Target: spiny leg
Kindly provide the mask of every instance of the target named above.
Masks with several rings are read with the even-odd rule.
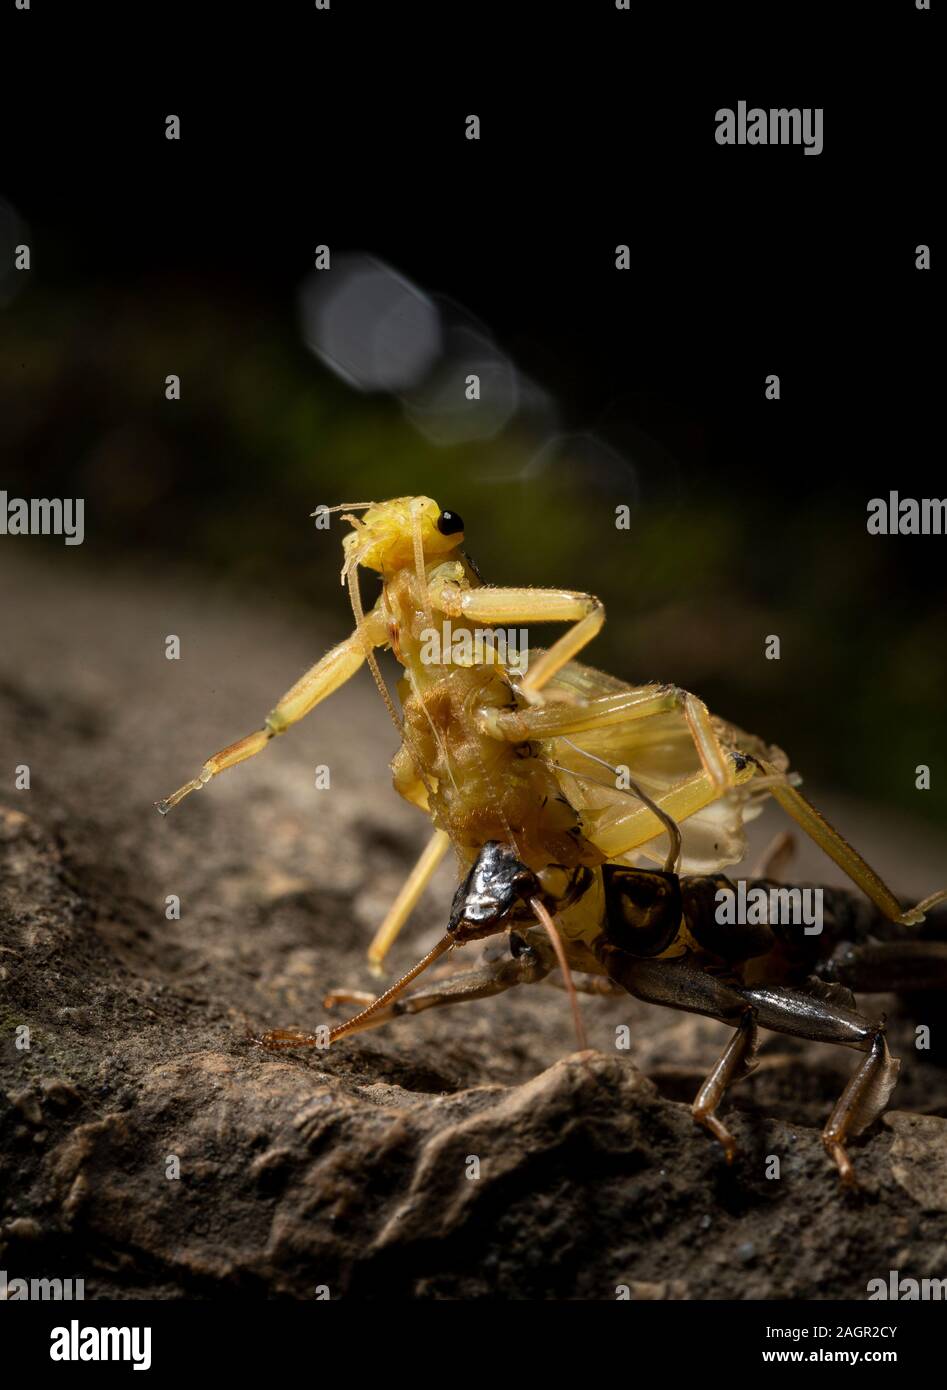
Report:
[[[925,913],[947,897],[947,890],[938,891],[906,913],[889,888],[845,839],[789,782],[786,776],[772,765],[741,754],[730,752],[734,788],[743,787],[750,793],[765,788],[811,838],[827,853],[888,919],[903,925],[918,925]],[[654,838],[660,833],[661,822],[646,806],[629,812],[619,809],[606,813],[589,836],[609,859],[618,858]],[[654,798],[655,802],[680,823],[719,797],[722,793],[704,769]]]
[[[366,655],[366,640],[370,640],[379,645],[388,640],[387,631],[379,614],[372,613],[366,621],[367,639],[363,639],[357,632],[329,651],[287,691],[267,717],[262,728],[226,747],[205,761],[198,776],[185,784],[166,799],[154,804],[165,815],[189,793],[200,789],[221,772],[261,752],[272,738],[284,732],[300,720],[324,699],[351,678],[364,662]]]
[[[716,1111],[730,1085],[746,1077],[755,1069],[758,1043],[758,1032],[753,1011],[748,1008],[736,1030],[699,1091],[692,1105],[692,1119],[715,1137],[723,1146],[727,1163],[732,1165],[737,1149],[735,1138],[717,1116]]]

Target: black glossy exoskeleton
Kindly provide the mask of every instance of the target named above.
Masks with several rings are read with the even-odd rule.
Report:
[[[332,1032],[332,1039],[431,1008],[487,997],[519,984],[540,982],[555,968],[558,958],[545,931],[536,925],[537,903],[559,919],[565,956],[577,990],[595,994],[627,992],[644,1001],[707,1016],[733,1025],[734,1033],[694,1100],[693,1118],[721,1142],[729,1163],[737,1152],[734,1140],[716,1112],[728,1086],[749,1074],[755,1065],[759,1028],[854,1049],[865,1054],[826,1123],[822,1139],[846,1183],[855,1179],[845,1144],[880,1116],[896,1083],[900,1063],[889,1054],[883,1021],[872,1021],[857,1009],[853,992],[947,988],[947,942],[922,938],[917,929],[892,923],[851,890],[820,888],[822,912],[818,931],[764,911],[743,915],[765,920],[726,921],[720,905],[728,893],[738,897],[738,886],[722,874],[678,877],[677,873],[607,864],[596,875],[590,869],[535,874],[500,841],[487,843],[455,896],[447,934],[421,966],[450,947],[509,931],[509,951],[479,967],[408,996],[396,997],[418,968],[365,1010]],[[743,882],[743,896],[790,902],[804,889],[761,878]],[[299,1034],[287,1036],[287,1045],[298,1045]]]

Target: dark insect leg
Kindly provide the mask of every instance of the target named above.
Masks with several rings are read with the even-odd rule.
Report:
[[[895,1086],[900,1068],[900,1061],[892,1058],[888,1049],[882,1025],[878,1025],[869,1051],[852,1076],[835,1106],[822,1134],[822,1139],[827,1151],[837,1164],[842,1181],[851,1186],[856,1184],[855,1173],[845,1147],[845,1141],[860,1134],[882,1113]]]
[[[683,962],[640,959],[607,944],[599,949],[599,955],[610,976],[638,998],[682,1011],[693,1012],[736,1024],[736,1031],[698,1093],[692,1108],[693,1119],[722,1143],[728,1163],[732,1163],[737,1150],[735,1139],[715,1114],[728,1086],[752,1071],[757,1043],[757,1031],[753,1008],[739,987]]]
[[[698,1096],[703,1114],[712,1114],[729,1081],[737,1079],[741,1062],[752,1062],[749,1040],[741,1046],[738,1040],[748,1010],[759,1027],[803,1038],[848,1046],[868,1053],[833,1111],[822,1138],[844,1181],[853,1181],[853,1171],[845,1149],[845,1140],[861,1133],[882,1112],[896,1082],[900,1064],[888,1053],[883,1024],[874,1024],[856,1011],[819,991],[773,987],[748,988],[710,975],[685,962],[638,959],[606,943],[599,948],[599,956],[610,977],[641,999],[685,1011],[694,1012],[741,1026]],[[711,1125],[705,1125],[725,1144],[722,1135]]]
[[[775,1031],[819,1041],[832,1042],[856,1048],[867,1053],[850,1080],[833,1110],[822,1136],[824,1145],[836,1164],[843,1182],[851,1186],[855,1181],[855,1174],[845,1147],[846,1140],[858,1136],[883,1112],[897,1081],[901,1062],[891,1057],[884,1034],[884,1023],[872,1023],[851,1007],[804,990],[763,988],[746,990],[746,997],[756,1007],[759,1025]]]
[[[551,954],[547,957],[541,948],[529,946],[516,957],[511,956],[470,971],[452,976],[442,982],[396,1000],[366,1021],[365,1028],[376,1027],[395,1018],[417,1014],[426,1010],[490,997],[522,984],[534,983],[543,979],[554,966],[555,958]]]
[[[489,997],[521,984],[534,983],[543,979],[556,964],[554,953],[543,943],[529,944],[515,957],[510,956],[464,973],[452,976],[438,984],[394,1000],[351,1030],[352,1033],[377,1027],[394,1019],[419,1013],[427,1009],[441,1007]],[[273,1050],[299,1046],[316,1045],[316,1035],[292,1030],[274,1030],[258,1039],[262,1045]]]
[[[693,1120],[707,1130],[722,1144],[728,1164],[732,1163],[736,1153],[736,1140],[715,1113],[729,1086],[750,1074],[756,1067],[755,1056],[758,1044],[758,1033],[753,1011],[748,1008],[721,1056],[700,1089],[692,1107]]]
[[[906,940],[858,944],[842,943],[831,958],[815,967],[820,978],[838,982],[857,992],[887,992],[898,993],[930,989],[947,990],[947,941]]]
[[[684,961],[638,958],[628,952],[604,943],[595,951],[611,979],[642,1000],[683,1011],[698,1013],[737,1025],[749,1006],[744,992],[737,983],[730,983]]]

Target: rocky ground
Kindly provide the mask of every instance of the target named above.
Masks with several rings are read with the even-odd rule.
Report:
[[[915,1020],[890,999],[865,1001],[870,1011],[893,1011],[892,1043],[905,1062],[891,1112],[854,1151],[862,1189],[843,1193],[817,1133],[856,1060],[855,1053],[768,1036],[761,1069],[735,1091],[727,1112],[742,1149],[734,1170],[691,1121],[687,1103],[728,1035],[724,1026],[623,1000],[584,1000],[591,1051],[576,1054],[565,996],[545,986],[395,1024],[320,1053],[265,1055],[247,1039],[253,1029],[325,1021],[320,999],[330,985],[371,988],[363,954],[372,930],[426,836],[426,823],[389,790],[387,766],[395,735],[367,676],[265,752],[160,819],[151,804],[195,773],[207,754],[256,726],[276,697],[345,626],[341,595],[337,625],[263,601],[238,603],[181,576],[89,578],[72,550],[49,568],[25,562],[4,568],[0,698],[0,1265],[10,1277],[84,1277],[87,1297],[363,1297],[613,1298],[620,1284],[638,1298],[861,1298],[873,1276],[947,1276],[947,1071],[913,1046]],[[923,895],[944,880],[942,846],[917,830],[821,799],[904,895]],[[445,866],[392,959],[395,969],[413,962],[442,931],[453,883]],[[814,852],[800,851],[799,875],[839,881]],[[181,637],[182,660],[165,659],[167,635]],[[331,790],[314,788],[316,765],[330,766]],[[616,1026],[630,1024],[631,1050],[616,1050]],[[771,809],[756,837],[764,840],[782,823]],[[30,766],[30,790],[15,789],[15,768]],[[767,1155],[780,1156],[780,1178],[765,1177]],[[166,918],[168,895],[180,898],[180,920]],[[938,1025],[932,1000],[918,1017]]]

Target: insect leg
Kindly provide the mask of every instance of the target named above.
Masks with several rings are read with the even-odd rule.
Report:
[[[924,914],[947,894],[938,892],[906,912],[889,888],[858,853],[824,817],[770,764],[730,752],[732,782],[737,786],[749,783],[748,791],[765,786],[774,798],[866,895],[888,920],[904,925],[916,925],[923,920]],[[647,807],[630,810],[618,809],[605,813],[590,838],[609,859],[617,858],[656,837],[660,832],[660,821]],[[679,823],[719,797],[720,790],[705,770],[679,783],[654,800]]]
[[[623,805],[605,812],[588,836],[609,860],[618,858],[664,833],[662,822],[647,806],[637,806],[627,809]],[[720,789],[705,769],[701,770],[654,798],[657,805],[679,824],[720,797]],[[732,775],[737,786],[747,783],[754,776],[755,768],[741,756],[731,754]]]
[[[259,753],[272,738],[284,732],[353,676],[366,659],[366,643],[356,632],[329,651],[287,691],[267,717],[262,728],[219,751],[204,763],[198,776],[155,805],[165,815],[189,793],[200,789],[219,773]],[[379,645],[388,640],[386,629],[371,614],[366,624],[371,638]]]
[[[882,1113],[897,1081],[901,1063],[890,1055],[882,1025],[877,1025],[869,1051],[852,1076],[835,1106],[822,1134],[823,1145],[836,1163],[843,1182],[851,1187],[856,1181],[854,1170],[845,1147],[846,1140],[858,1136]]]
[[[692,1107],[693,1120],[714,1136],[723,1146],[727,1162],[731,1164],[737,1151],[735,1139],[715,1113],[729,1085],[747,1075],[753,1069],[757,1040],[756,1014],[739,988],[683,961],[638,958],[604,942],[596,951],[610,978],[640,999],[682,1011],[694,1012],[736,1025],[736,1030],[696,1097]]]
[[[530,668],[519,685],[528,700],[597,635],[606,620],[604,606],[598,598],[582,592],[536,588],[493,588],[487,586],[461,590],[457,586],[446,584],[431,591],[433,606],[452,618],[463,617],[490,625],[526,622],[567,622],[573,624]]]
[[[830,959],[817,966],[819,978],[838,982],[856,992],[903,993],[928,989],[947,990],[947,941],[910,940],[840,945]]]
[[[386,955],[411,914],[450,844],[449,836],[445,832],[437,830],[428,842],[419,859],[406,879],[374,937],[368,951],[368,961],[373,973],[379,974]]]
[[[468,972],[452,976],[440,983],[392,1001],[350,1030],[354,1033],[374,1028],[400,1017],[413,1015],[428,1010],[490,997],[518,985],[534,983],[543,979],[556,964],[555,956],[544,942],[527,945],[517,956],[509,956]],[[262,1045],[275,1049],[294,1046],[312,1045],[315,1041],[314,1035],[288,1030],[275,1030],[259,1039]]]
[[[813,992],[782,987],[745,988],[705,973],[687,962],[639,959],[603,941],[596,952],[610,977],[643,1000],[741,1025],[749,1009],[757,1026],[793,1036],[852,1047],[868,1054],[846,1087],[823,1132],[823,1143],[836,1163],[843,1181],[850,1184],[854,1175],[845,1147],[845,1139],[857,1136],[882,1112],[896,1083],[900,1062],[890,1057],[884,1037],[884,1023],[873,1023],[851,1007]],[[748,1044],[732,1040],[733,1053],[727,1049],[698,1096],[698,1104],[706,1091],[712,1108],[715,1092],[737,1076],[739,1063],[752,1060]]]
[[[906,912],[888,887],[859,854],[798,790],[782,779],[771,783],[770,790],[773,797],[798,824],[872,901],[889,920],[905,925],[916,925],[923,920],[924,912],[943,896],[936,894]],[[759,765],[767,775],[777,771],[769,764],[762,761]]]
[[[822,1136],[827,1151],[834,1160],[844,1183],[853,1184],[855,1175],[845,1147],[846,1140],[860,1134],[882,1113],[895,1086],[901,1063],[890,1055],[885,1037],[884,1022],[872,1023],[857,1011],[839,1002],[816,996],[806,991],[786,988],[753,988],[744,993],[755,1008],[760,1026],[795,1036],[853,1047],[868,1053],[851,1078],[833,1110]]]
[[[590,700],[581,705],[550,704],[515,710],[488,708],[478,711],[477,722],[482,731],[495,738],[516,742],[575,734],[679,711],[683,716],[705,771],[719,790],[735,785],[732,761],[721,744],[706,705],[692,694],[676,686],[656,686],[622,692]],[[526,681],[542,663],[542,657],[527,675]],[[525,679],[518,688],[524,689]]]
[[[748,1008],[720,1057],[699,1090],[692,1107],[693,1119],[717,1139],[723,1146],[727,1163],[732,1163],[737,1150],[736,1140],[715,1113],[730,1085],[746,1077],[755,1069],[758,1043],[758,1032],[753,1010]]]

